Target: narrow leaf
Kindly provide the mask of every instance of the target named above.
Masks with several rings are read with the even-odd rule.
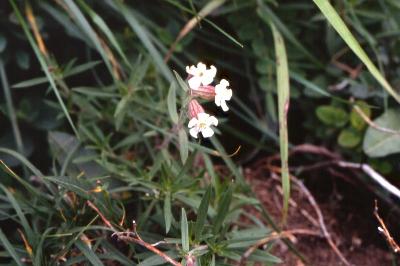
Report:
[[[167,192],[164,201],[164,216],[166,231],[166,233],[168,233],[170,229],[172,220],[171,201],[171,193],[169,192]]]
[[[187,85],[185,81],[183,81],[183,80],[179,74],[174,70],[175,71],[173,71],[178,82],[178,83],[182,89],[186,92],[189,91],[188,85]]]
[[[289,93],[289,77],[288,64],[284,40],[283,39],[280,33],[272,22],[270,23],[273,35],[274,41],[276,60],[277,83],[278,99],[279,127],[280,150],[281,164],[281,173],[283,193],[284,198],[283,201],[284,205],[283,212],[283,220],[285,221],[287,216],[289,199],[290,197],[290,181],[288,163],[288,142],[287,119],[287,115],[289,107],[289,102],[290,98]]]
[[[7,237],[6,237],[1,229],[0,230],[0,240],[4,248],[10,255],[14,260],[15,263],[19,266],[23,266],[21,259],[14,248],[12,244],[8,241]]]
[[[220,200],[218,205],[217,214],[214,220],[214,224],[213,231],[216,235],[218,233],[224,221],[227,214],[228,214],[231,201],[232,197],[232,187],[230,186],[227,190],[223,192]]]
[[[181,210],[181,237],[182,249],[185,253],[189,252],[189,238],[188,223],[186,213],[183,207]]]
[[[213,187],[209,186],[204,195],[200,204],[197,215],[197,219],[195,225],[195,237],[197,241],[199,241],[207,218],[207,214],[211,195],[212,188]]]
[[[369,71],[388,93],[391,94],[400,104],[400,95],[397,93],[395,91],[384,77],[377,68],[368,56],[359,43],[355,38],[339,15],[329,1],[325,0],[313,0],[318,7],[329,22],[342,38],[346,43],[349,47],[359,58],[366,66]]]
[[[42,55],[40,51],[29,30],[29,28],[21,14],[16,4],[15,5],[15,0],[10,0],[11,4],[13,8],[17,18],[21,25],[34,51],[36,56],[39,61],[42,68],[45,73],[47,78],[56,97],[62,109],[76,136],[78,136],[78,133],[61,96],[59,92],[54,79],[49,70],[50,68],[45,59]]]
[[[177,124],[179,119],[177,111],[176,102],[176,87],[174,82],[172,82],[170,86],[167,98],[167,105],[170,117],[173,122],[173,123]]]
[[[76,247],[81,251],[84,255],[92,264],[93,265],[100,266],[104,265],[96,254],[96,253],[80,240],[79,240],[75,242]]]
[[[181,128],[178,133],[179,137],[179,148],[181,160],[184,165],[188,157],[189,149],[189,143],[187,134],[184,128]]]

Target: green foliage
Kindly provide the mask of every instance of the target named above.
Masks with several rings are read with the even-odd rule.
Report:
[[[399,119],[400,111],[397,109],[390,109],[373,121],[374,124],[380,127],[394,131],[394,132],[385,132],[381,130],[371,127],[367,129],[365,136],[363,144],[363,148],[366,154],[371,157],[382,157],[391,154],[400,152],[400,134],[396,132],[400,132],[400,123]]]
[[[327,125],[337,127],[341,127],[345,125],[348,121],[349,118],[347,112],[341,108],[328,105],[324,106],[319,106],[316,110],[316,114],[319,119],[324,123]]]
[[[111,261],[125,265],[162,265],[166,261],[138,244],[118,242],[111,236],[113,232],[104,222],[105,217],[117,230],[126,231],[136,221],[138,233],[148,243],[167,242],[156,247],[180,263],[194,255],[199,265],[229,265],[237,262],[248,248],[277,228],[249,187],[238,159],[251,158],[255,154],[274,154],[280,150],[285,201],[287,207],[290,189],[288,159],[291,136],[343,152],[351,158],[359,158],[362,150],[370,157],[392,156],[387,161],[368,158],[368,162],[381,173],[390,174],[400,152],[399,135],[374,129],[353,109],[356,104],[377,126],[399,131],[397,103],[386,94],[399,98],[390,84],[399,83],[397,59],[399,47],[398,38],[400,8],[390,0],[390,12],[376,1],[344,1],[343,5],[331,6],[328,1],[315,1],[322,13],[309,1],[302,0],[295,4],[259,0],[211,1],[144,1],[139,5],[117,0],[99,1],[78,0],[32,1],[32,8],[25,1],[11,0],[1,19],[4,30],[0,35],[0,74],[4,96],[0,109],[6,119],[0,134],[0,163],[2,182],[0,193],[0,221],[15,230],[0,230],[0,244],[4,261],[22,265],[21,258],[30,258],[35,265],[91,263],[95,265],[107,265]],[[229,79],[234,94],[231,114],[213,113],[220,118],[221,127],[209,141],[196,142],[187,135],[188,86],[184,67],[204,60],[218,67],[218,75]],[[282,261],[261,248],[249,256],[248,263],[262,262],[269,266]],[[352,77],[334,62],[335,56],[344,51],[344,58],[336,59],[350,67],[356,67],[360,59],[368,67]],[[163,58],[189,20],[195,25],[178,41],[169,63]],[[39,35],[47,49],[43,52],[28,13],[29,7],[36,21]],[[247,210],[250,204],[263,214],[263,219]],[[297,128],[296,135],[287,132],[294,124]],[[234,156],[228,155],[239,146],[243,148]],[[91,201],[103,216],[88,206]],[[346,52],[349,47],[358,57]]]

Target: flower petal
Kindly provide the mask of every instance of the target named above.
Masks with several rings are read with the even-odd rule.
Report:
[[[201,81],[204,87],[205,86],[206,86],[212,83],[214,78],[211,74],[210,76],[207,72],[202,76]]]
[[[226,91],[225,89],[224,96],[225,101],[226,100],[230,100],[232,98],[232,94],[233,94],[231,89],[227,89]]]
[[[211,116],[208,118],[207,125],[210,126],[212,125],[217,126],[218,124],[218,120],[215,116]]]
[[[228,87],[229,86],[229,82],[225,79],[222,79],[220,82],[221,85],[225,87]]]
[[[197,123],[198,125],[198,120],[196,118],[192,118],[189,122],[188,124],[188,128],[193,128]]]
[[[208,119],[210,116],[209,114],[205,113],[198,113],[197,116],[199,123],[206,123]]]
[[[205,87],[206,86],[212,83],[216,74],[216,68],[213,66],[211,66],[210,69],[207,70],[206,69],[202,78],[202,83]]]
[[[197,89],[201,84],[201,78],[195,75],[189,79],[188,82],[190,88],[193,89]]]
[[[226,103],[225,100],[222,100],[221,103],[221,107],[224,112],[225,112],[229,110],[229,108]]]
[[[194,127],[190,129],[189,132],[192,137],[196,138],[198,137],[199,129],[196,127]]]
[[[198,73],[203,72],[207,71],[206,70],[206,65],[204,63],[200,62],[197,64],[197,67]]]
[[[213,136],[214,132],[210,127],[206,127],[208,128],[203,129],[201,132],[204,138],[207,138]]]
[[[221,96],[220,94],[216,94],[215,97],[214,101],[217,106],[220,106],[221,104],[221,99],[222,101]]]

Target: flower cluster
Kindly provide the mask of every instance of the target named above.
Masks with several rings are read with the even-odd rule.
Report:
[[[210,137],[215,133],[210,126],[217,126],[218,122],[217,118],[206,113],[198,101],[194,98],[197,97],[209,100],[214,100],[215,104],[225,112],[229,110],[226,102],[230,100],[232,96],[232,91],[229,87],[229,83],[226,79],[222,79],[219,84],[212,86],[217,70],[212,64],[208,70],[206,65],[200,62],[195,66],[186,66],[186,71],[189,75],[187,80],[189,85],[191,97],[195,97],[189,102],[189,110],[188,112],[190,120],[188,126],[190,135],[195,138],[197,138],[200,132],[204,138]]]

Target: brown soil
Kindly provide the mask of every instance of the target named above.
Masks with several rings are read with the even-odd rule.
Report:
[[[337,247],[343,255],[352,265],[373,266],[397,265],[400,261],[398,256],[393,255],[384,238],[377,230],[378,223],[373,215],[373,210],[375,195],[357,182],[348,183],[337,177],[332,177],[320,171],[319,176],[308,175],[306,185],[316,201],[322,212],[326,227]],[[345,265],[329,245],[324,237],[305,235],[295,237],[294,246],[306,259],[303,263],[282,241],[277,242],[271,253],[279,257],[284,261],[281,265],[307,265],[328,266]],[[247,178],[258,198],[275,221],[281,221],[282,205],[282,196],[279,180],[272,178],[267,170],[260,170],[260,164],[256,163],[256,168],[249,167],[245,172]],[[292,184],[290,209],[285,230],[300,229],[311,229],[316,232],[321,232],[316,212],[303,191],[297,186]],[[398,213],[382,217],[387,221],[391,220],[389,216],[398,217]],[[398,226],[398,222],[394,221],[395,225]]]

